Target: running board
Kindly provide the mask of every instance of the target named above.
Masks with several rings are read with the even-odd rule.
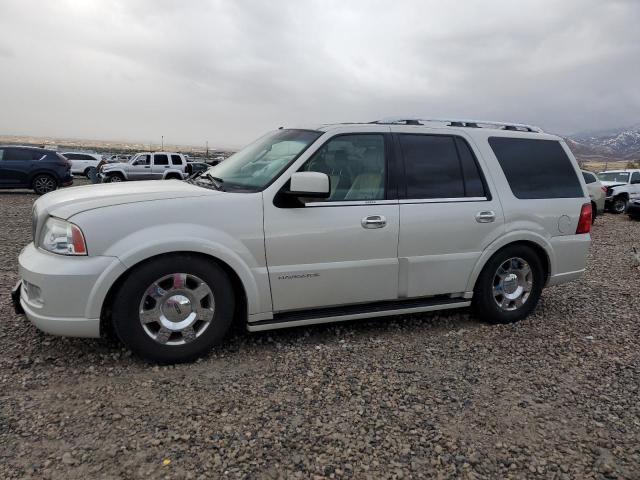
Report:
[[[471,306],[471,301],[459,298],[451,298],[447,296],[439,296],[437,297],[377,302],[365,304],[351,305],[286,312],[275,313],[272,319],[256,321],[247,325],[247,329],[251,332],[334,322],[362,319],[367,318],[397,315],[466,307]]]

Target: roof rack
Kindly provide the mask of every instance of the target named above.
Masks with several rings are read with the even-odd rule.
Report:
[[[542,129],[536,126],[507,122],[501,122],[481,120],[445,119],[439,119],[418,117],[401,116],[387,117],[370,123],[383,124],[416,125],[423,125],[427,123],[435,123],[444,124],[444,126],[475,128],[495,128],[503,130],[532,132],[539,133],[544,133]]]

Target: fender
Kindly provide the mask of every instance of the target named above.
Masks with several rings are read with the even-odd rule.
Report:
[[[543,236],[532,231],[516,230],[504,234],[493,242],[487,247],[483,251],[476,263],[473,269],[466,287],[466,292],[473,292],[476,281],[482,269],[491,256],[495,254],[500,249],[512,243],[523,241],[527,241],[535,244],[542,248],[546,253],[549,260],[549,274],[547,280],[553,276],[556,267],[556,261],[554,251],[549,241]]]
[[[102,173],[107,177],[115,173],[117,173],[121,174],[124,178],[124,179],[128,181],[128,176],[126,170],[122,168],[117,168],[113,169],[109,169],[108,171]]]
[[[164,170],[162,180],[166,179],[167,176],[172,175],[178,175],[180,179],[186,178],[185,177],[183,170],[177,169]]]
[[[154,256],[170,253],[183,252],[199,253],[213,257],[228,265],[238,276],[246,293],[248,314],[260,313],[271,310],[271,298],[266,265],[261,265],[245,245],[224,232],[200,225],[188,224],[167,224],[160,226],[154,226],[137,231],[119,240],[108,248],[103,254],[109,256],[117,257],[126,270]]]

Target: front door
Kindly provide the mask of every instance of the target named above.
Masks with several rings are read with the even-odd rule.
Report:
[[[387,164],[390,135],[382,133],[338,135],[331,137],[299,170],[325,172],[330,178],[331,195],[327,200],[314,199],[296,205],[278,204],[278,195],[274,201],[265,199],[265,245],[274,312],[397,299],[398,282],[397,246],[399,229],[399,206],[397,200],[389,198],[387,182]]]
[[[152,178],[151,161],[151,154],[139,154],[136,158],[129,166],[128,173],[127,171],[129,180],[148,180]]]
[[[419,297],[443,294],[464,293],[473,270],[484,249],[504,232],[504,217],[500,202],[492,195],[488,179],[482,173],[481,166],[465,138],[458,135],[437,135],[416,134],[406,127],[392,127],[396,132],[396,149],[404,164],[404,181],[399,182],[400,210],[400,234],[398,247],[400,295],[404,297]]]

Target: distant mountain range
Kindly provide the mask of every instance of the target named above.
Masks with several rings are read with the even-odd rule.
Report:
[[[567,142],[575,155],[586,159],[590,157],[599,157],[614,158],[624,160],[640,160],[640,123],[631,127],[595,132],[590,132],[571,135],[567,137]]]

